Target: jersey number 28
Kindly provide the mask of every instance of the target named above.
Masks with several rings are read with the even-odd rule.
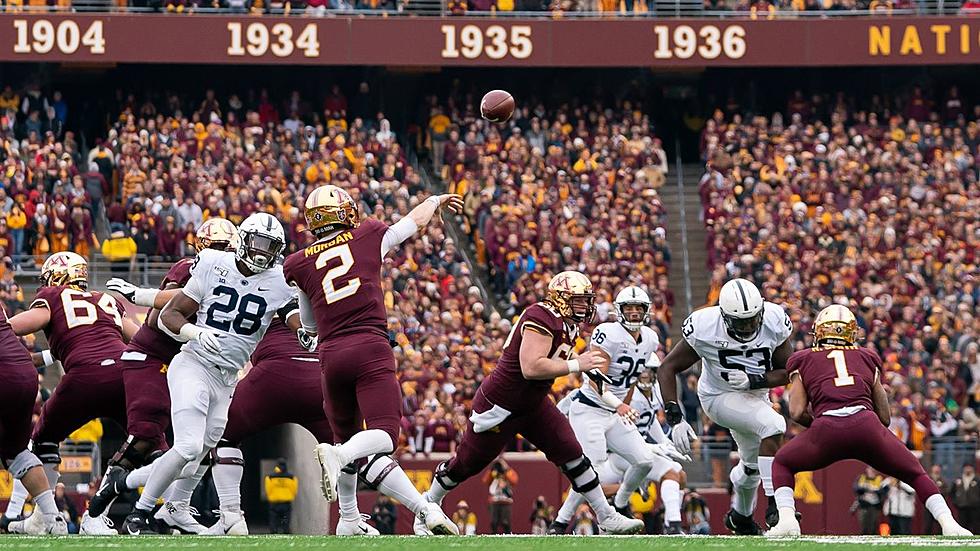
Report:
[[[262,325],[262,321],[267,309],[267,303],[263,297],[253,294],[247,294],[241,297],[237,290],[231,287],[220,285],[213,290],[213,296],[228,297],[227,302],[217,301],[211,304],[207,312],[206,325],[225,332],[233,330],[239,335],[248,336],[257,332]],[[237,310],[237,315],[232,319],[219,320],[214,317],[216,313],[227,314]]]

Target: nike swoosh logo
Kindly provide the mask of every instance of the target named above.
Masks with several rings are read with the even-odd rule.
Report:
[[[135,532],[130,528],[132,527],[127,527],[127,531],[129,535],[140,535],[140,530],[136,530]]]
[[[261,292],[264,291],[270,291],[268,290],[270,289],[266,288],[259,287],[257,290]]]
[[[365,534],[369,531],[365,528],[361,526],[359,526],[360,531]]]

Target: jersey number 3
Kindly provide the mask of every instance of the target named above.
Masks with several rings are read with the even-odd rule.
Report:
[[[321,253],[317,258],[315,266],[317,270],[323,269],[334,258],[340,259],[341,264],[328,270],[321,281],[326,301],[329,304],[349,297],[356,293],[361,284],[360,279],[356,277],[349,280],[346,284],[338,289],[335,284],[335,280],[347,274],[354,265],[354,258],[349,246],[347,244],[332,248]]]
[[[225,332],[232,330],[239,335],[248,336],[257,332],[262,325],[262,321],[267,309],[267,303],[260,295],[248,294],[242,296],[232,287],[221,285],[214,289],[213,295],[220,297],[226,297],[230,299],[225,303],[220,301],[213,302],[207,312],[206,325]],[[237,310],[237,315],[232,319],[219,320],[215,318],[215,313],[227,314]],[[250,304],[254,308],[250,310]]]

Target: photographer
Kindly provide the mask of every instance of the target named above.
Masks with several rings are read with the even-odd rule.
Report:
[[[548,527],[554,516],[554,508],[548,504],[543,496],[538,496],[535,501],[534,508],[530,517],[532,535],[546,535]]]
[[[491,518],[491,534],[511,533],[511,510],[513,502],[513,487],[518,483],[518,474],[510,468],[505,459],[501,457],[493,463],[490,469],[484,477],[484,483],[489,484],[489,510]]]

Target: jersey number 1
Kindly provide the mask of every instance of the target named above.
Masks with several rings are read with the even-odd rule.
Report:
[[[343,286],[338,289],[335,284],[335,280],[347,274],[354,265],[354,258],[349,246],[346,244],[323,251],[317,258],[315,266],[317,270],[323,269],[329,261],[336,258],[340,258],[341,264],[327,271],[322,280],[322,285],[326,301],[329,304],[349,297],[356,293],[361,284],[360,279],[356,277],[351,279]]]
[[[844,351],[838,349],[830,352],[827,356],[828,358],[833,360],[837,376],[834,380],[835,386],[849,386],[854,384],[855,382],[854,378],[848,373],[846,363]]]

